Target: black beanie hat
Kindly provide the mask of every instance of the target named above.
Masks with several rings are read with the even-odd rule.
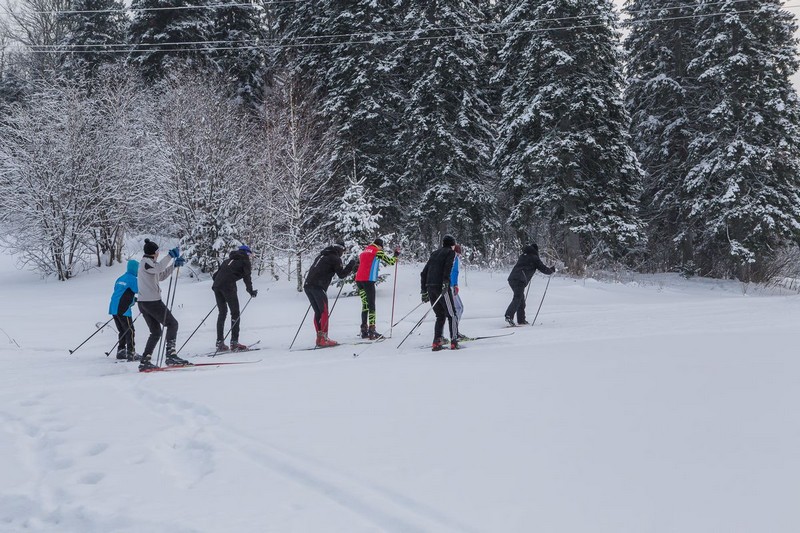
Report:
[[[451,235],[448,234],[443,237],[442,244],[445,247],[455,246],[456,242],[455,238]]]
[[[144,244],[144,254],[147,255],[152,255],[156,253],[156,252],[159,248],[157,244],[153,242],[148,239],[145,239]]]
[[[377,238],[372,242],[376,245],[382,248],[383,248],[384,244],[383,240],[381,238]]]

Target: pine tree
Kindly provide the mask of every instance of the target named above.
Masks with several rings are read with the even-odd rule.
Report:
[[[496,229],[494,199],[489,182],[489,169],[494,133],[490,120],[490,107],[486,99],[482,69],[486,59],[486,50],[480,38],[469,29],[480,23],[481,14],[472,1],[438,0],[411,0],[406,11],[405,26],[413,31],[399,50],[407,101],[401,122],[403,127],[395,143],[405,150],[405,171],[400,177],[400,184],[408,194],[403,199],[406,216],[405,225],[419,234],[423,241],[436,242],[442,232],[456,233],[461,240],[479,245]]]
[[[135,47],[129,58],[130,62],[140,68],[144,76],[150,80],[158,80],[174,70],[185,68],[189,70],[208,67],[209,48],[214,48],[208,42],[213,34],[214,7],[209,7],[209,0],[133,0],[132,7],[134,16],[129,29],[129,40]]]
[[[394,27],[393,1],[358,0],[354,1],[329,0],[321,11],[331,15],[325,24],[326,33],[340,37],[329,39],[335,43],[324,51],[330,59],[321,64],[322,112],[336,134],[333,152],[335,167],[335,181],[340,183],[347,180],[351,170],[351,161],[355,159],[360,175],[365,179],[368,189],[373,192],[377,203],[397,216],[397,197],[400,193],[395,183],[400,161],[395,155],[398,151],[392,142],[394,133],[398,128],[402,97],[394,90],[393,79],[395,65],[389,51],[396,46],[394,34],[384,33]]]
[[[237,99],[252,106],[257,105],[262,99],[265,74],[264,32],[261,27],[263,6],[258,3],[243,5],[240,0],[223,0],[215,10],[214,24],[212,36],[215,48],[211,56],[217,67],[233,84]]]
[[[576,272],[583,270],[586,259],[622,256],[643,239],[643,226],[636,213],[642,173],[629,143],[629,119],[624,109],[619,91],[622,82],[620,53],[616,50],[618,21],[610,0],[544,0],[536,2],[517,0],[509,5],[504,20],[504,27],[525,29],[510,33],[500,55],[504,67],[495,78],[504,88],[496,163],[500,170],[503,187],[511,194],[511,214],[508,221],[520,237],[525,237],[526,229],[541,219],[551,225],[553,243],[563,245],[567,267]]]
[[[127,33],[128,20],[125,14],[125,6],[119,0],[73,0],[68,13],[62,15],[68,24],[68,33],[64,41],[65,53],[63,57],[63,70],[72,75],[83,75],[91,78],[100,66],[116,62],[124,59],[125,42]]]
[[[691,114],[696,108],[697,86],[688,74],[688,63],[693,59],[696,42],[696,19],[692,16],[697,7],[682,0],[631,0],[625,5],[629,15],[630,32],[625,42],[628,57],[627,68],[626,108],[631,116],[632,144],[645,173],[642,201],[642,213],[648,224],[650,249],[656,265],[666,270],[679,263],[685,271],[692,271],[692,238],[694,233],[688,226],[687,200],[682,185],[688,169],[687,155],[694,119]]]
[[[700,121],[689,149],[691,167],[684,184],[686,194],[690,196],[689,217],[699,232],[696,242],[698,261],[703,272],[718,275],[735,275],[744,280],[758,280],[767,277],[770,260],[779,248],[800,237],[800,129],[800,107],[789,78],[798,70],[795,16],[782,8],[779,0],[728,1],[701,4],[697,58],[690,63],[690,73],[697,77],[700,91]]]
[[[333,214],[335,231],[343,239],[346,249],[353,253],[360,252],[365,243],[369,242],[376,235],[381,215],[375,211],[364,185],[366,178],[356,176],[355,167],[353,172],[348,178],[348,185],[343,194],[338,211]]]

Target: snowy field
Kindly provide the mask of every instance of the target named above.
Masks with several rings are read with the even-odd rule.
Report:
[[[394,329],[394,338],[379,344],[289,352],[288,347],[308,304],[289,282],[254,281],[260,293],[243,314],[242,343],[261,341],[262,351],[222,356],[226,360],[260,360],[255,364],[139,375],[135,363],[117,363],[105,354],[117,337],[106,329],[73,355],[67,353],[104,321],[113,282],[124,268],[105,269],[65,283],[41,281],[35,274],[14,270],[10,256],[0,259],[0,428],[0,532],[294,532],[797,533],[800,529],[800,359],[798,355],[800,295],[767,293],[735,283],[662,276],[624,285],[554,276],[536,326],[503,330],[502,314],[511,296],[503,273],[468,272],[461,284],[466,310],[462,331],[472,336],[515,331],[510,337],[472,342],[462,351],[429,352],[433,323],[429,321],[398,350],[396,346],[414,322],[409,320]],[[214,304],[209,281],[180,278],[174,312],[180,323],[179,346]],[[332,317],[331,338],[353,342],[360,318],[357,298],[340,299]],[[397,319],[418,304],[418,264],[399,268]],[[378,289],[378,331],[389,332],[392,278]],[[209,351],[215,338],[212,315],[181,355]],[[537,274],[528,299],[532,316],[542,294],[546,278]],[[311,347],[314,329],[307,321],[295,347]],[[146,328],[138,321],[137,346],[143,348]]]

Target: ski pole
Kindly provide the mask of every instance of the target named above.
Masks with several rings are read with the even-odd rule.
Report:
[[[427,302],[422,302],[416,306],[404,316],[392,325],[393,327],[398,325],[398,324],[402,322],[415,311],[421,306]]]
[[[231,326],[226,334],[222,340],[224,341],[232,331],[234,327],[240,320],[247,307],[253,298],[251,295],[240,312],[236,320],[232,322]],[[218,346],[214,353],[209,357],[215,357],[219,351]]]
[[[393,337],[392,336],[393,325],[394,321],[395,303],[396,296],[397,278],[398,265],[399,261],[396,261],[395,263],[394,282],[392,300],[392,307],[391,314],[390,327],[389,338]]]
[[[204,323],[210,315],[217,307],[216,303],[209,312],[195,329],[177,351],[176,353],[180,353],[183,348],[188,342]]]
[[[437,298],[431,306],[423,315],[420,319],[411,330],[403,339],[397,347],[399,349],[400,347],[411,334],[419,327],[430,312],[435,306],[442,297],[444,293],[442,292]]]
[[[531,324],[533,326],[540,311],[548,289],[550,281],[552,276],[548,276],[548,278],[545,289],[534,319]]]
[[[137,319],[141,316],[140,312],[128,328],[127,328],[123,334],[123,336],[129,332],[132,328]],[[113,351],[117,346],[119,343],[119,337],[112,347],[108,352],[105,352],[105,355],[108,357]]]
[[[156,366],[160,366],[164,357],[164,335],[165,337],[164,327],[169,309],[168,304],[173,291],[173,282],[175,271],[174,269],[170,274],[168,288],[167,296],[165,304],[165,309],[160,326],[161,330],[157,352]]]
[[[311,304],[309,304],[309,305],[306,312],[296,333],[290,345],[289,349],[291,350],[292,347],[304,323],[305,319],[306,319],[311,308]]]
[[[332,306],[328,314],[328,318],[330,321],[330,318],[338,300],[343,288],[345,283],[343,281],[342,283],[336,297]]]
[[[68,350],[70,354],[72,354],[76,351],[93,337],[105,327],[113,320],[113,317],[106,322],[106,323],[101,326],[91,335],[86,339],[79,345],[74,349]]]

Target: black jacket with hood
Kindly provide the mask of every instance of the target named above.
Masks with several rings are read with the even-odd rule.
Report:
[[[429,286],[434,287],[441,287],[445,284],[449,285],[453,266],[455,259],[455,251],[449,246],[443,246],[432,253],[420,275],[422,293],[425,292]]]
[[[537,269],[544,274],[551,275],[554,271],[554,269],[549,268],[543,264],[538,254],[538,246],[535,244],[523,247],[523,253],[519,258],[508,277],[508,282],[510,283],[527,285],[529,283]]]
[[[341,246],[331,245],[322,250],[309,269],[304,285],[307,286],[315,286],[327,290],[332,280],[334,274],[343,279],[351,273],[355,265],[355,260],[351,260],[347,266],[343,267],[341,257],[344,250]]]
[[[234,250],[229,254],[229,258],[222,263],[217,271],[213,276],[214,281],[212,287],[213,290],[235,289],[235,285],[238,280],[243,279],[248,293],[253,291],[251,276],[251,265],[249,257],[246,253],[240,250]]]

